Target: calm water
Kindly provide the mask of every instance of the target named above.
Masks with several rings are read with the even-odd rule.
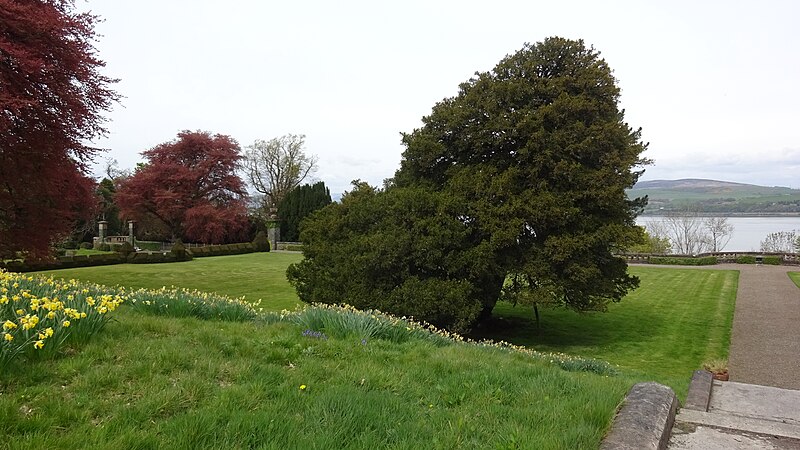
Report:
[[[724,247],[723,251],[759,251],[761,242],[770,233],[784,231],[791,231],[796,230],[800,235],[800,217],[727,217],[728,221],[734,228],[730,242]],[[637,217],[637,224],[645,226],[648,222],[664,220],[660,217],[654,216]]]

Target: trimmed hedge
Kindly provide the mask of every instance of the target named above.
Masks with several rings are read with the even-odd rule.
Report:
[[[781,265],[783,261],[781,256],[764,256],[762,262],[767,265]]]
[[[66,256],[60,256],[53,261],[35,262],[27,262],[19,260],[8,261],[4,263],[0,262],[0,268],[4,269],[10,272],[26,272],[67,268],[119,264],[125,261],[121,255],[113,253],[107,254],[78,255]]]
[[[244,243],[204,246],[185,249],[185,256],[181,257],[170,251],[164,252],[160,251],[154,252],[132,252],[125,254],[123,253],[129,249],[130,245],[126,243],[114,248],[119,252],[100,254],[58,256],[54,261],[30,263],[20,260],[0,261],[0,268],[10,272],[26,272],[46,270],[127,263],[138,264],[167,263],[189,260],[193,257],[218,256],[251,253],[257,251],[257,247],[253,242]]]
[[[652,256],[647,259],[650,264],[675,265],[682,265],[697,266],[714,265],[718,263],[717,258],[713,256],[709,256],[697,258],[689,257],[658,257]]]
[[[163,263],[176,262],[178,261],[175,255],[171,252],[136,252],[128,255],[126,262],[133,264],[150,264]]]
[[[756,257],[752,255],[741,255],[736,258],[735,262],[738,264],[755,264],[756,262]]]
[[[135,245],[142,250],[161,251],[162,247],[162,242],[158,241],[142,241],[136,240]]]
[[[256,244],[250,242],[246,243],[228,244],[215,245],[211,245],[199,247],[194,247],[187,250],[195,257],[219,256],[249,253],[258,251]]]

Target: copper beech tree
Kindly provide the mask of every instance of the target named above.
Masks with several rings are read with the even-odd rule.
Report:
[[[116,201],[124,218],[137,220],[147,223],[155,222],[166,228],[173,239],[178,238],[188,241],[208,243],[221,243],[241,240],[248,227],[245,202],[246,192],[244,183],[236,173],[241,157],[239,144],[229,136],[200,131],[182,131],[176,140],[164,143],[142,153],[146,161],[133,175],[122,182],[116,196]]]
[[[0,0],[0,257],[8,257],[23,251],[29,258],[47,257],[52,244],[68,235],[77,220],[91,220],[95,215],[97,203],[94,193],[95,183],[85,175],[87,163],[99,150],[85,143],[105,133],[103,114],[119,97],[110,87],[116,81],[101,74],[99,70],[106,65],[96,55],[94,26],[98,18],[90,14],[75,12],[73,0]]]

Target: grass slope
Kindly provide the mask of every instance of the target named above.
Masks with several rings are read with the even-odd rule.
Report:
[[[473,337],[507,341],[542,351],[554,351],[606,360],[618,365],[627,373],[639,380],[656,380],[672,387],[683,399],[693,370],[701,368],[703,361],[727,358],[738,277],[737,271],[704,270],[642,267],[633,266],[630,271],[642,279],[642,286],[617,304],[612,304],[608,313],[580,314],[565,310],[543,310],[542,315],[542,328],[538,331],[529,308],[500,303],[496,308],[494,320],[474,333]],[[290,309],[300,303],[285,278],[285,267],[302,257],[296,254],[264,253],[197,259],[188,263],[104,266],[48,272],[56,276],[79,279],[106,284],[156,288],[171,284],[235,296],[245,295],[252,300],[263,298],[262,306],[268,310]]]
[[[437,346],[421,339],[398,344],[380,340],[363,341],[357,337],[323,339],[303,336],[301,327],[287,324],[234,323],[148,316],[123,306],[117,313],[118,320],[77,353],[52,361],[26,364],[2,381],[0,400],[0,433],[9,448],[199,449],[234,448],[352,448],[467,448],[596,448],[631,380],[625,378],[566,372],[550,364],[500,350],[463,345]]]
[[[630,271],[641,278],[641,287],[626,297],[618,304],[611,305],[607,313],[579,314],[565,309],[553,309],[541,311],[542,320],[541,329],[537,331],[531,308],[501,303],[495,308],[493,321],[475,332],[475,337],[491,337],[543,351],[556,351],[601,359],[617,365],[625,372],[636,378],[654,380],[672,387],[680,397],[684,399],[693,370],[702,369],[702,363],[712,359],[727,359],[738,278],[738,271],[651,268],[633,266]]]
[[[210,292],[216,292],[233,297],[245,296],[250,301],[263,300],[261,305],[264,309],[278,311],[282,309],[292,309],[300,303],[295,292],[286,279],[285,272],[289,264],[300,261],[303,255],[295,253],[268,252],[226,256],[199,258],[187,262],[158,264],[125,264],[56,270],[36,273],[67,279],[74,279],[111,286],[117,285],[135,288],[157,289],[163,286],[173,286]]]

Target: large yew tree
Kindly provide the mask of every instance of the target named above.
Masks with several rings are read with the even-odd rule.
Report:
[[[301,236],[307,258],[288,272],[303,301],[333,301],[332,292],[338,292],[340,301],[371,299],[376,304],[397,314],[412,314],[440,325],[463,329],[489,314],[499,297],[536,305],[562,305],[579,311],[602,310],[638,285],[638,278],[628,275],[625,260],[614,256],[638,237],[634,219],[646,200],[629,200],[624,190],[634,185],[647,161],[640,156],[646,147],[638,130],[630,129],[619,106],[620,91],[610,68],[597,52],[580,41],[552,37],[506,57],[492,71],[480,73],[460,86],[459,94],[437,103],[420,128],[404,136],[405,151],[398,171],[386,190],[364,200],[362,195],[328,208],[310,220]],[[458,308],[429,308],[439,313],[421,316],[420,300],[453,301],[439,291],[446,286],[456,286],[474,307],[459,302]],[[397,200],[408,197],[397,191],[412,192],[428,201],[418,206],[412,201],[397,209]],[[353,222],[359,224],[358,233],[352,237],[336,227]],[[350,255],[345,272],[331,254]],[[372,204],[385,204],[385,214]]]
[[[94,48],[96,15],[75,13],[73,0],[0,0],[0,257],[7,257],[21,251],[34,258],[48,256],[51,244],[67,236],[76,221],[93,219],[97,204],[94,194],[94,182],[85,175],[87,163],[98,150],[85,143],[105,133],[103,114],[119,97],[109,86],[116,81],[99,73],[104,64],[98,57]]]
[[[236,242],[243,238],[248,226],[245,201],[247,196],[244,182],[236,173],[241,159],[240,148],[237,142],[229,136],[200,131],[194,132],[184,131],[179,133],[176,140],[164,143],[142,153],[147,161],[132,176],[122,181],[115,198],[124,219],[132,219],[146,223],[154,221],[169,230],[173,239],[180,238],[185,241],[211,243]]]

